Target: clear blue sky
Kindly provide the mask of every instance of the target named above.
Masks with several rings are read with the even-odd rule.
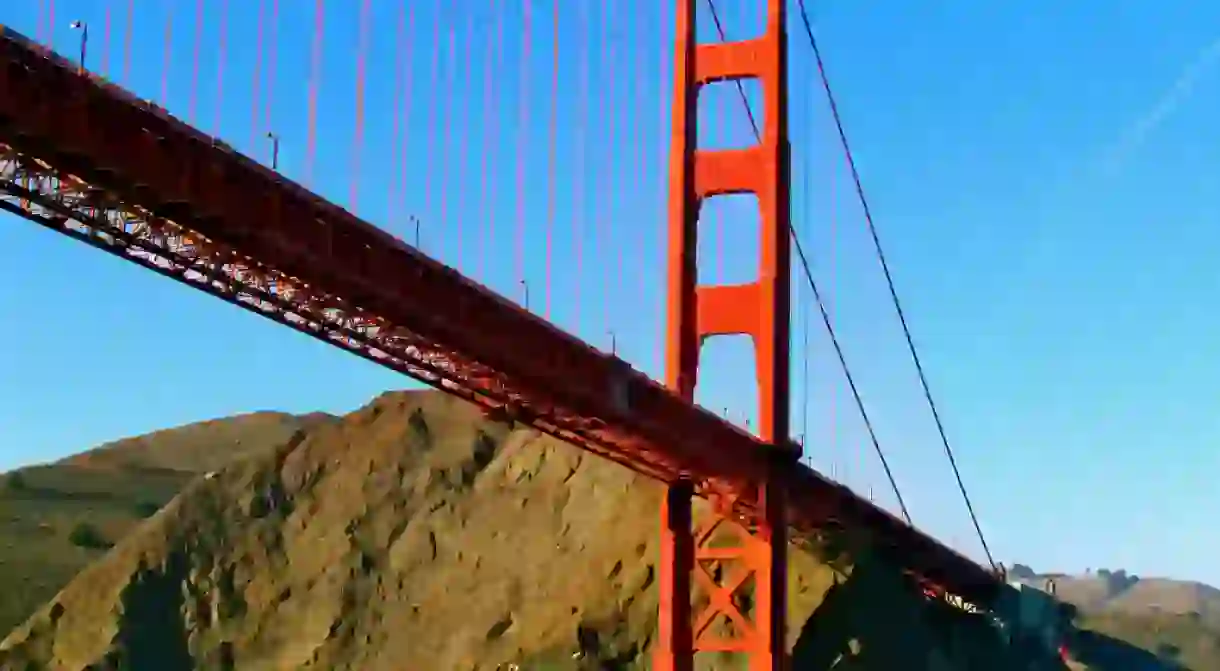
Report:
[[[1220,247],[1220,192],[1214,185],[1220,146],[1220,6],[1199,0],[1160,5],[1132,0],[1110,2],[1103,14],[1080,3],[832,2],[810,4],[891,263],[989,541],[1000,559],[1065,571],[1104,566],[1220,583],[1213,559],[1220,548],[1210,511],[1220,510],[1220,433],[1214,381],[1220,376],[1215,256]],[[114,438],[195,420],[259,409],[348,411],[381,391],[410,385],[394,374],[8,216],[0,221],[0,311],[9,317],[0,342],[0,469],[54,459]],[[443,17],[440,44],[473,58],[469,71],[442,55],[438,84],[432,86],[436,1],[416,3],[405,209],[389,205],[399,171],[393,144],[395,1],[375,0],[359,213],[409,239],[405,211],[424,218],[424,249],[476,275],[479,240],[486,240],[488,284],[520,300],[516,266],[516,158],[523,140],[526,152],[526,267],[532,308],[543,308],[552,4],[535,0],[531,57],[522,64],[520,1],[462,3],[469,13]],[[603,348],[612,329],[624,356],[655,373],[659,342],[660,270],[672,11],[666,2],[562,3],[553,316]],[[976,557],[980,555],[921,397],[811,68],[804,34],[792,25],[796,221],[916,523]],[[810,457],[824,470],[893,507],[817,321],[809,325],[809,377],[798,354],[795,432],[808,434]],[[348,205],[358,2],[329,0],[315,189]],[[175,7],[168,108],[186,118],[190,107],[194,2],[138,0],[130,86],[146,97],[159,98],[166,7]],[[311,3],[281,0],[273,127],[283,138],[282,169],[303,181]],[[251,111],[258,1],[231,0],[220,135],[243,151],[266,158],[267,142],[252,139]],[[56,47],[75,55],[74,18],[91,23],[91,66],[102,65],[104,7],[113,7],[109,68],[120,77],[124,2],[58,0],[53,28]],[[709,346],[702,401],[743,418],[752,400],[740,342]],[[725,276],[745,278],[755,250],[747,208],[739,202],[710,206],[710,220],[727,222]],[[210,130],[215,106],[218,0],[209,0],[199,70],[198,125]],[[745,117],[731,91],[709,94],[709,141],[741,144]],[[485,44],[494,44],[496,5],[504,33],[493,106],[483,102]],[[0,22],[36,36],[40,3],[23,0],[0,9]],[[743,0],[718,0],[734,38],[760,25]],[[450,161],[433,161],[445,140],[431,117],[451,109]],[[580,96],[581,42],[589,49],[591,95]],[[522,72],[528,73],[528,120],[519,118]],[[485,198],[479,166],[486,155],[491,183]],[[579,282],[575,265],[577,239],[585,250]]]

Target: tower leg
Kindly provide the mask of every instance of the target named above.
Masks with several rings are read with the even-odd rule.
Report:
[[[692,516],[692,491],[689,483],[679,482],[669,487],[662,503],[662,533],[658,571],[660,595],[659,600],[658,639],[655,650],[654,671],[693,671],[693,654],[691,580],[694,557],[693,537],[691,532]]]
[[[789,433],[790,183],[787,109],[787,45],[785,0],[767,0],[768,16],[766,34],[751,41],[698,45],[695,40],[695,0],[678,0],[668,226],[666,383],[677,394],[693,402],[702,340],[715,335],[742,334],[751,336],[755,350],[759,404],[759,439],[765,446],[787,443]],[[748,656],[750,671],[772,671],[786,668],[786,589],[788,540],[784,496],[762,482],[740,496],[756,497],[758,519],[741,520],[726,514],[732,502],[712,502],[719,512],[704,516],[696,526],[692,518],[690,483],[672,483],[663,504],[659,576],[660,600],[659,640],[654,649],[654,670],[691,671],[696,651],[736,652]],[[699,210],[705,198],[738,193],[754,193],[760,206],[760,260],[757,280],[741,285],[698,285],[696,258]],[[699,89],[711,83],[749,78],[760,79],[764,93],[764,124],[758,145],[741,150],[701,151],[696,147]],[[707,603],[696,612],[692,604],[692,587],[707,596]]]

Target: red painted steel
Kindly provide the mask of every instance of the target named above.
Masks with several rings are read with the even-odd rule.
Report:
[[[490,408],[664,482],[689,479],[698,495],[727,497],[746,491],[773,472],[759,440],[680,398],[618,358],[600,352],[362,220],[117,87],[76,71],[75,66],[13,31],[0,27],[0,207],[485,407]],[[991,573],[806,467],[796,465],[773,474],[772,487],[782,487],[791,500],[790,521],[804,533],[832,524],[866,530],[893,563],[965,599],[986,604],[1000,583]],[[734,510],[745,519],[756,518],[757,499],[745,496],[735,499]]]
[[[697,45],[695,0],[677,0],[675,70],[670,166],[666,383],[677,395],[693,403],[702,346],[708,337],[735,334],[749,335],[755,348],[761,449],[772,452],[771,468],[791,471],[800,463],[789,439],[790,363],[790,222],[786,0],[768,0],[765,34],[751,41]],[[786,669],[787,524],[783,480],[772,475],[754,489],[758,513],[749,526],[714,513],[696,529],[690,524],[690,489],[672,485],[662,507],[659,638],[653,665],[659,671],[692,671],[697,651],[734,652],[745,656],[752,671]],[[760,208],[760,256],[756,280],[740,285],[698,285],[698,237],[700,209],[709,197],[741,193],[755,194]],[[763,88],[764,126],[759,143],[747,149],[710,151],[697,148],[698,96],[709,83],[756,78]],[[692,605],[691,574],[709,599],[696,611]],[[752,612],[740,609],[734,597],[751,589]],[[720,617],[727,625],[721,632],[711,628]]]

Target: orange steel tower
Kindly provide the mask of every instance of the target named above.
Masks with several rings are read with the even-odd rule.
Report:
[[[715,335],[745,334],[753,338],[759,394],[759,439],[774,448],[776,469],[796,460],[789,441],[790,187],[787,109],[787,42],[785,0],[768,0],[766,30],[760,38],[739,42],[696,44],[695,0],[678,0],[674,99],[670,160],[666,382],[675,393],[693,402],[702,340]],[[751,671],[783,669],[786,665],[785,633],[787,527],[782,492],[763,482],[741,496],[758,496],[757,518],[742,521],[731,514],[733,501],[713,501],[718,513],[693,530],[691,511],[692,486],[680,481],[671,485],[662,507],[659,636],[653,666],[659,671],[691,671],[696,651],[732,651],[747,655]],[[754,193],[760,206],[761,251],[757,279],[742,285],[698,285],[697,240],[700,205],[710,196]],[[760,143],[742,150],[702,151],[697,148],[697,96],[704,85],[748,78],[759,79],[764,93],[764,126]],[[732,530],[739,541],[735,547],[712,547],[709,542],[716,528]],[[692,576],[707,591],[710,602],[698,613],[691,603]],[[734,594],[753,585],[752,614],[748,618],[735,603]],[[719,616],[727,617],[735,634],[730,639],[716,638],[710,626]],[[723,580],[716,581],[706,567],[714,560],[723,568]]]

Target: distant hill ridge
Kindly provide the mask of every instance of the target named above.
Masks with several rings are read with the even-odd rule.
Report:
[[[1057,597],[1089,612],[1113,611],[1137,614],[1153,611],[1177,615],[1195,614],[1202,619],[1220,621],[1220,589],[1200,582],[1156,577],[1143,578],[1119,569],[1102,569],[1083,575],[1073,575],[1053,572],[1039,573],[1024,565],[1016,564],[1009,571],[1010,577],[1040,588],[1049,580],[1054,581]]]

